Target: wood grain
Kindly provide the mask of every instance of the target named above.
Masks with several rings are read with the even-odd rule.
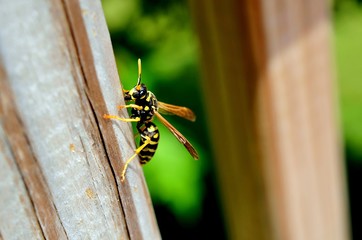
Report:
[[[229,234],[232,239],[348,239],[348,219],[346,209],[344,168],[341,153],[339,130],[337,119],[332,56],[330,42],[330,31],[331,23],[328,13],[327,1],[299,1],[282,0],[238,1],[234,0],[222,1],[190,1],[200,41],[205,93],[218,172]]]
[[[0,231],[3,239],[12,239],[13,235],[52,239],[160,239],[160,235],[146,184],[139,164],[135,160],[129,169],[125,184],[119,181],[122,162],[134,153],[135,146],[130,124],[106,122],[101,116],[105,113],[117,113],[117,105],[122,104],[121,90],[108,31],[99,1],[73,1],[18,0],[3,3],[0,12],[0,31],[1,107],[1,148],[6,150],[1,152],[1,164],[11,170],[6,184],[0,187],[1,191],[8,189],[15,180],[17,190],[3,196],[15,199],[22,195],[26,197],[20,208],[27,216],[19,227],[8,228],[4,222],[0,222]],[[8,210],[3,214],[5,218],[11,209],[5,208],[1,200],[0,208]],[[120,114],[128,114],[125,110]]]
[[[35,157],[30,146],[23,126],[16,111],[14,104],[14,99],[8,86],[6,76],[0,64],[0,89],[2,89],[0,99],[0,118],[2,123],[3,131],[1,139],[5,145],[6,142],[7,151],[0,152],[11,152],[5,157],[12,160],[11,172],[1,168],[9,174],[13,172],[14,176],[20,175],[16,182],[25,186],[26,198],[32,205],[33,210],[37,213],[37,219],[34,220],[42,226],[41,231],[45,238],[52,239],[65,239],[66,235],[59,218],[53,203],[51,194]],[[16,225],[12,225],[15,229],[4,227],[5,232],[12,229],[9,233],[12,233],[14,230],[21,235],[22,231],[17,231]],[[12,208],[15,219],[22,218],[15,209]],[[12,186],[5,181],[4,186],[0,188]],[[4,214],[2,219],[9,219]],[[29,234],[24,234],[24,239]],[[4,201],[4,206],[8,205]],[[16,206],[21,208],[21,204]],[[4,196],[8,195],[4,192]],[[7,161],[3,161],[5,164]]]
[[[0,125],[0,187],[1,191],[0,198],[1,205],[0,214],[1,238],[10,239],[24,239],[28,238],[35,239],[42,239],[43,237],[42,229],[40,227],[29,195],[15,160],[14,154],[12,151],[7,138],[5,135],[4,129]],[[18,226],[23,228],[19,231]]]

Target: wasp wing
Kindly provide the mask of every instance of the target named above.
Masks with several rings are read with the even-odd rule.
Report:
[[[192,156],[195,160],[199,159],[199,156],[197,152],[188,140],[174,127],[159,113],[156,111],[155,110],[155,114],[158,118],[170,131],[177,139],[180,143],[182,143]]]
[[[192,110],[186,107],[178,106],[158,101],[158,104],[159,112],[163,114],[170,114],[179,116],[193,122],[196,120],[196,117]]]

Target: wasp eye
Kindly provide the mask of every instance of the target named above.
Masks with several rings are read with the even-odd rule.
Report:
[[[140,99],[144,97],[147,93],[147,89],[145,85],[143,84],[139,85],[138,85],[131,90],[129,92],[130,96],[131,94],[132,99]]]
[[[139,97],[141,97],[145,96],[147,92],[147,88],[146,88],[145,84],[141,84],[140,89],[138,92],[139,92]]]
[[[134,91],[132,94],[132,97],[135,98],[139,98],[140,97],[140,93],[138,91]]]

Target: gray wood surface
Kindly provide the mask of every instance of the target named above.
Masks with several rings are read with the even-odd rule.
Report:
[[[24,239],[28,238],[35,239],[42,239],[42,232],[37,219],[31,200],[28,195],[24,182],[20,173],[10,146],[4,131],[0,124],[0,190],[1,188],[0,201],[1,205],[0,212],[0,217],[1,235],[6,239]],[[19,232],[19,226],[21,226],[21,230]]]
[[[125,182],[120,182],[122,162],[132,155],[135,148],[133,133],[129,123],[105,121],[102,117],[104,113],[117,114],[117,105],[123,104],[120,84],[110,40],[100,1],[77,1],[16,0],[12,1],[0,1],[0,94],[1,152],[0,156],[1,176],[1,196],[5,201],[0,201],[0,234],[5,239],[16,239],[22,236],[37,239],[159,239],[160,235],[147,188],[140,165],[137,161],[133,161],[128,169]],[[14,209],[14,204],[20,203],[19,209]],[[21,224],[14,227],[11,221]],[[118,113],[126,116],[126,110]]]

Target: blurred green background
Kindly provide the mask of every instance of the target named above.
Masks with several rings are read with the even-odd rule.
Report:
[[[361,195],[362,169],[362,65],[361,61],[362,51],[362,0],[335,0],[333,8],[333,21],[334,33],[336,68],[342,130],[343,130],[343,139],[345,150],[350,211],[353,239],[362,239],[362,231],[361,227],[362,221],[362,199]]]
[[[212,149],[209,142],[207,118],[205,114],[199,70],[197,37],[192,25],[192,20],[185,0],[103,0],[102,2],[111,36],[121,81],[124,88],[130,90],[137,82],[137,58],[142,58],[142,80],[160,101],[188,107],[194,110],[198,120],[194,123],[172,116],[165,117],[188,138],[200,154],[200,160],[195,162],[185,149],[160,123],[156,121],[161,133],[159,148],[152,161],[143,168],[152,197],[162,236],[166,239],[185,238],[200,239],[206,231],[217,239],[226,238],[214,174]],[[362,218],[358,185],[362,175],[362,68],[360,59],[362,55],[362,0],[337,0],[333,2],[332,15],[334,31],[335,57],[339,100],[348,175],[352,224],[356,226]],[[362,239],[361,229],[353,227],[353,239]]]

